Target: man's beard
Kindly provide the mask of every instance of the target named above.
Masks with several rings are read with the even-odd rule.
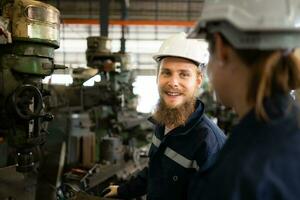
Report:
[[[194,112],[196,99],[197,98],[193,97],[186,101],[182,104],[178,106],[172,108],[167,105],[162,98],[160,98],[153,116],[154,118],[159,124],[166,125],[169,127],[177,127],[185,124],[189,116]]]

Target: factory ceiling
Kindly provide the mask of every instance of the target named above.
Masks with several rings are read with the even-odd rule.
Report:
[[[101,6],[105,6],[109,8],[109,20],[121,20],[123,12],[124,17],[124,8],[127,20],[138,20],[146,22],[150,20],[151,21],[195,21],[198,17],[202,7],[203,0],[110,0],[112,1],[104,0],[44,0],[44,2],[51,4],[57,7],[61,12],[61,19],[69,21],[81,19],[88,20],[97,20],[100,18],[100,14]],[[124,5],[127,5],[127,10],[125,9]]]

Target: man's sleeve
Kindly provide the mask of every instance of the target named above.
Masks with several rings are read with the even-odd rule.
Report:
[[[147,190],[148,171],[148,167],[145,167],[144,169],[140,171],[137,175],[133,177],[128,181],[125,183],[120,185],[118,189],[118,197],[127,199],[128,198],[134,198],[142,196],[146,194]]]

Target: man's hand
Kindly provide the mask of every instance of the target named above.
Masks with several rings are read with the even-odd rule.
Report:
[[[103,190],[101,194],[102,197],[116,197],[118,194],[118,187],[120,186],[116,185],[112,185],[108,187]]]

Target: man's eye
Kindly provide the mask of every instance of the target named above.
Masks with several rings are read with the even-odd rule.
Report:
[[[184,78],[187,77],[191,76],[190,75],[189,73],[181,73],[180,76]]]
[[[161,75],[170,75],[170,73],[166,71],[163,71],[162,70]]]

